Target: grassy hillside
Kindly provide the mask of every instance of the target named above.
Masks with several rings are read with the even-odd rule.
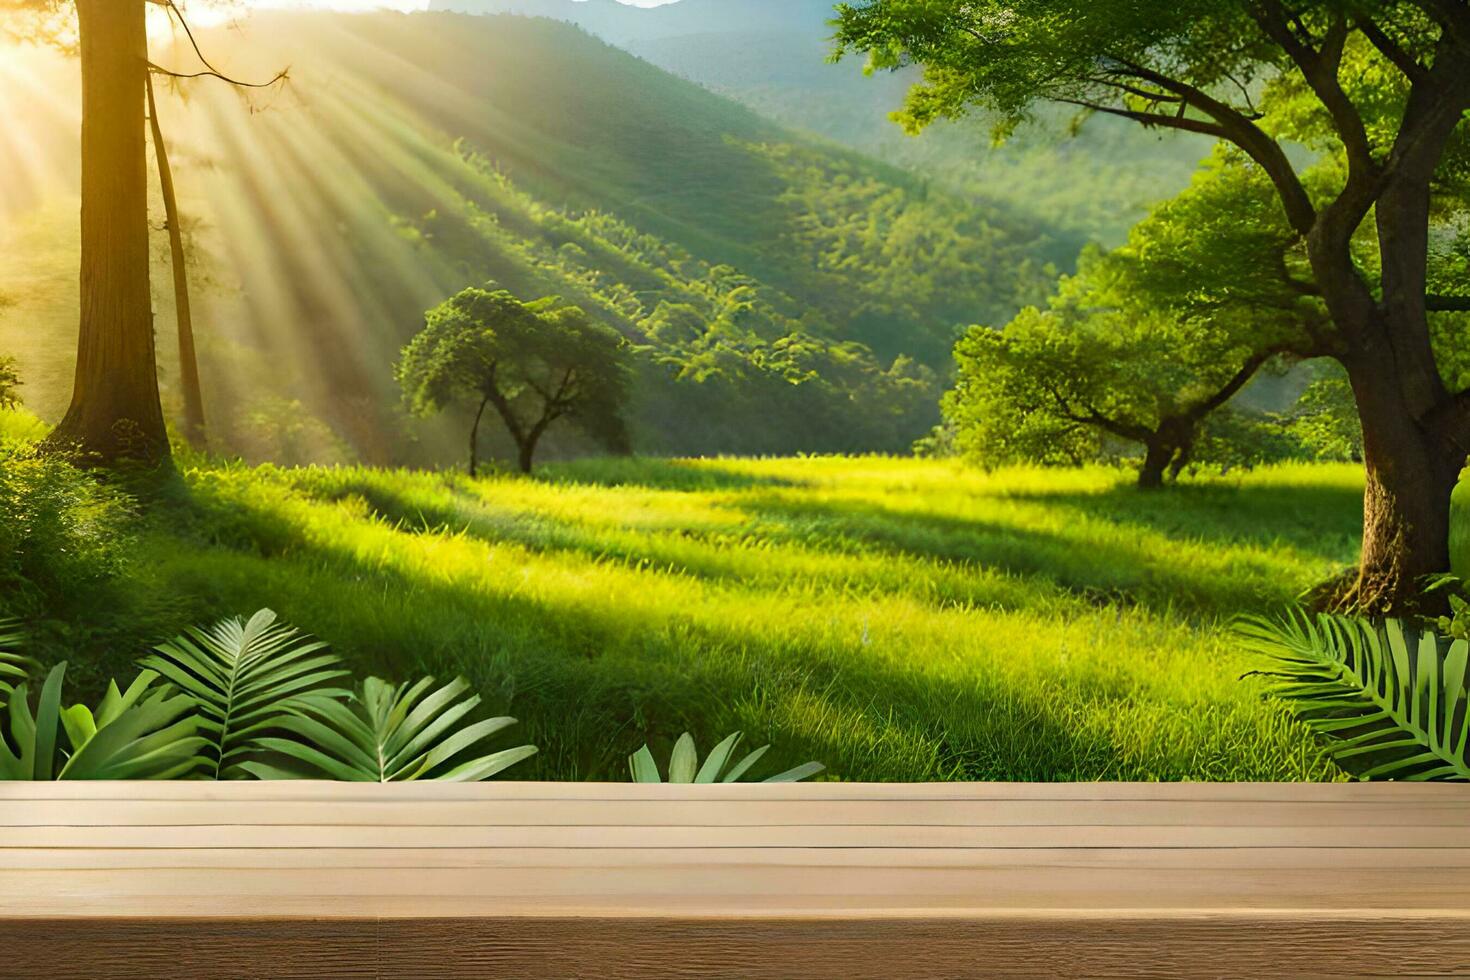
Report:
[[[1352,467],[1294,467],[1193,482],[1165,495],[1139,496],[1122,472],[964,471],[946,463],[874,458],[795,460],[588,461],[551,468],[539,479],[482,479],[397,470],[248,468],[196,461],[171,490],[130,518],[92,508],[75,541],[103,541],[118,552],[112,569],[42,596],[5,595],[39,630],[34,653],[84,662],[87,682],[122,671],[141,648],[187,623],[265,606],[332,641],[352,663],[394,676],[465,673],[495,709],[509,709],[543,750],[527,777],[619,778],[625,757],[649,733],[664,747],[686,727],[706,742],[736,728],[779,744],[781,761],[822,760],[841,779],[1308,779],[1334,776],[1276,707],[1263,701],[1224,625],[1236,613],[1276,609],[1353,558],[1361,479]],[[47,548],[53,564],[86,547]]]
[[[919,74],[915,70],[865,77],[860,59],[827,65],[834,0],[684,0],[649,8],[603,0],[432,0],[431,8],[486,13],[513,11],[570,21],[660,67],[734,99],[773,120],[847,145],[959,192],[991,209],[1011,213],[1049,230],[1043,258],[1069,268],[1086,241],[1120,242],[1148,205],[1185,187],[1197,161],[1209,151],[1208,140],[1171,134],[1152,136],[1125,122],[1093,118],[1075,138],[1066,138],[1071,116],[1056,113],[1027,128],[1001,148],[992,145],[989,125],[983,118],[937,126],[920,138],[907,137],[889,118]]]
[[[798,137],[738,105],[671,76],[566,24],[509,16],[256,14],[239,30],[207,32],[200,40],[221,69],[255,79],[291,64],[290,87],[245,100],[222,86],[195,83],[162,105],[194,255],[207,400],[219,443],[258,459],[438,463],[463,442],[456,419],[437,426],[408,425],[399,415],[390,364],[427,309],[460,288],[494,279],[527,296],[557,294],[590,309],[644,349],[637,440],[645,452],[897,451],[929,428],[955,328],[976,320],[996,321],[1045,290],[1041,230],[932,191],[911,176],[838,148]],[[18,304],[0,318],[0,349],[20,354],[31,406],[51,418],[64,406],[75,327],[75,289],[57,288],[74,269],[75,203],[55,186],[75,188],[75,164],[48,135],[75,122],[60,113],[52,123],[34,120],[44,154],[19,154],[18,191],[0,201],[0,238],[9,256],[0,285]],[[55,104],[76,106],[74,65],[54,59],[33,66]],[[162,241],[155,283],[160,323],[172,322]],[[170,401],[174,368],[169,329],[160,338]],[[174,48],[154,58],[188,70],[191,56]]]

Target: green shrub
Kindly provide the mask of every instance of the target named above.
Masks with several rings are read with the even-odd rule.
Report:
[[[41,453],[29,442],[0,436],[0,614],[64,616],[82,602],[90,602],[98,585],[117,575],[124,563],[130,539],[131,502],[128,497],[54,456]]]
[[[15,360],[8,356],[0,355],[0,410],[11,410],[19,408],[21,401],[18,390],[22,384]]]

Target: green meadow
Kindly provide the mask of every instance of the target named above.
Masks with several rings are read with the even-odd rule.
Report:
[[[351,468],[286,469],[188,461],[159,498],[134,505],[122,567],[84,597],[85,615],[36,638],[38,657],[70,656],[84,684],[125,672],[143,647],[189,623],[266,607],[330,642],[352,665],[396,679],[463,674],[541,750],[518,778],[595,780],[624,778],[626,756],[648,738],[664,748],[686,728],[706,744],[734,729],[775,743],[779,762],[823,761],[834,778],[854,780],[1302,780],[1340,777],[1278,705],[1265,701],[1228,629],[1235,615],[1285,608],[1303,591],[1352,562],[1357,545],[1361,472],[1353,466],[1295,465],[1189,480],[1170,492],[1140,494],[1125,471],[1010,469],[989,474],[941,460],[815,457],[782,459],[596,460],[548,466],[534,478]]]

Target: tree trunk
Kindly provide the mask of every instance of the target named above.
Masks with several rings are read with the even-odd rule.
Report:
[[[1366,478],[1363,540],[1359,572],[1336,602],[1338,608],[1378,615],[1400,614],[1418,609],[1427,577],[1450,571],[1451,500],[1465,460],[1451,445],[1424,431],[1398,397],[1396,379],[1372,367],[1353,379],[1363,422]]]
[[[476,414],[469,440],[469,456],[468,475],[472,478],[477,477],[478,461],[478,432],[486,408],[491,400],[487,397],[482,399]]]
[[[1163,488],[1164,477],[1176,453],[1175,447],[1161,442],[1154,442],[1146,444],[1146,454],[1139,475],[1138,486],[1142,489],[1151,490]]]
[[[535,441],[529,438],[518,445],[518,464],[521,473],[528,475],[532,473],[533,465],[533,458],[535,447]]]
[[[1329,603],[1341,610],[1374,615],[1404,615],[1421,610],[1426,577],[1449,572],[1451,498],[1465,462],[1465,449],[1457,447],[1453,432],[1436,417],[1450,397],[1439,372],[1427,318],[1425,298],[1431,165],[1414,174],[1401,162],[1399,174],[1379,193],[1375,211],[1382,263],[1381,298],[1375,297],[1351,258],[1351,229],[1345,222],[1325,223],[1307,240],[1313,268],[1343,345],[1336,355],[1348,371],[1363,429],[1366,481],[1362,551],[1357,575],[1346,578]]]
[[[81,308],[77,363],[71,405],[50,439],[53,445],[79,450],[84,460],[106,463],[125,459],[156,462],[167,459],[169,448],[157,384],[149,277],[149,238],[147,220],[147,173],[143,115],[147,62],[145,0],[77,0],[82,77]]]
[[[1177,482],[1183,472],[1192,462],[1193,446],[1192,442],[1178,448],[1169,466],[1169,477],[1171,481]]]
[[[171,169],[158,115],[151,73],[145,73],[147,105],[156,158],[170,244],[171,267],[174,290],[181,386],[183,401],[183,427],[185,438],[197,450],[205,447],[205,417],[193,330],[191,305],[181,223]]]

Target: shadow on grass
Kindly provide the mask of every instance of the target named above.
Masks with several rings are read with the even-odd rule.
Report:
[[[625,486],[664,491],[697,492],[741,490],[763,487],[792,487],[804,485],[801,481],[747,472],[718,462],[640,457],[617,458],[611,457],[547,465],[536,473],[537,479],[554,484],[574,484],[619,487]]]
[[[633,610],[608,618],[566,602],[464,588],[364,563],[352,555],[318,545],[286,559],[216,553],[187,556],[172,572],[213,615],[244,614],[263,605],[328,642],[358,673],[375,672],[401,682],[426,673],[443,678],[462,673],[482,694],[489,713],[510,712],[523,721],[503,738],[538,744],[540,754],[512,775],[520,779],[625,779],[627,756],[648,740],[663,758],[679,734],[690,730],[705,749],[733,730],[744,730],[752,748],[771,740],[774,747],[759,771],[768,774],[816,758],[841,778],[884,781],[979,779],[1034,780],[1120,778],[1139,774],[1105,737],[1075,730],[1055,710],[1073,696],[1096,695],[1060,678],[1051,705],[1027,692],[904,670],[899,661],[864,655],[860,645],[832,639],[784,645],[748,621],[714,629],[661,609]]]
[[[935,603],[1020,608],[1064,594],[1093,606],[1140,606],[1155,611],[1216,618],[1286,605],[1297,597],[1267,553],[1246,549],[1270,549],[1286,542],[1311,559],[1350,561],[1356,541],[1339,499],[1306,489],[1306,503],[1293,502],[1294,488],[1275,488],[1256,499],[1249,490],[1200,488],[1206,492],[1171,499],[1131,491],[1028,498],[1072,511],[1089,522],[1071,534],[996,521],[890,509],[878,504],[840,499],[815,501],[776,494],[751,494],[732,503],[732,522],[743,513],[757,518],[745,528],[750,541],[790,545],[829,559],[876,553],[933,565],[948,564],[997,571],[1032,588],[1007,587],[989,577],[947,576],[943,589],[892,576],[881,582],[861,571],[805,577],[835,588],[865,587]],[[495,515],[481,499],[464,495],[461,505],[424,505],[371,480],[350,480],[314,496],[330,502],[359,497],[375,516],[406,531],[421,533],[447,529],[487,541],[512,543],[542,554],[574,554],[590,561],[651,562],[660,569],[738,586],[773,588],[769,579],[779,575],[779,557],[745,565],[722,527],[707,541],[702,532],[652,533],[622,541],[617,534],[532,512]],[[1196,547],[1198,554],[1152,552],[1148,541],[1129,541],[1130,532]],[[1282,514],[1305,509],[1311,520],[1277,535],[1267,529],[1267,515],[1274,512],[1279,529]],[[1230,496],[1247,495],[1245,507],[1253,516],[1223,527],[1216,510],[1228,510]],[[1113,525],[1125,533],[1115,540],[1087,539],[1086,528]],[[1242,550],[1225,562],[1219,552],[1231,546]]]
[[[1348,561],[1354,558],[1359,544],[1362,512],[1362,491],[1358,488],[1315,485],[1299,486],[1249,486],[1235,487],[1184,483],[1157,491],[1143,491],[1131,486],[1120,486],[1096,493],[1029,491],[1010,491],[1004,498],[1063,508],[1082,516],[1159,532],[1173,539],[1226,544],[1276,545],[1284,541],[1299,551],[1330,560]]]
[[[1244,553],[1232,558],[1226,568],[1205,550],[1193,562],[1187,556],[1150,553],[1148,545],[1089,540],[1082,536],[985,520],[890,510],[878,505],[843,502],[817,503],[770,498],[745,504],[765,520],[783,523],[799,538],[819,534],[830,540],[845,540],[897,556],[997,569],[1015,577],[1044,580],[1093,605],[1141,606],[1152,611],[1209,616],[1226,616],[1287,604],[1296,598],[1269,557]],[[1271,544],[1264,538],[1230,541],[1231,545]]]

